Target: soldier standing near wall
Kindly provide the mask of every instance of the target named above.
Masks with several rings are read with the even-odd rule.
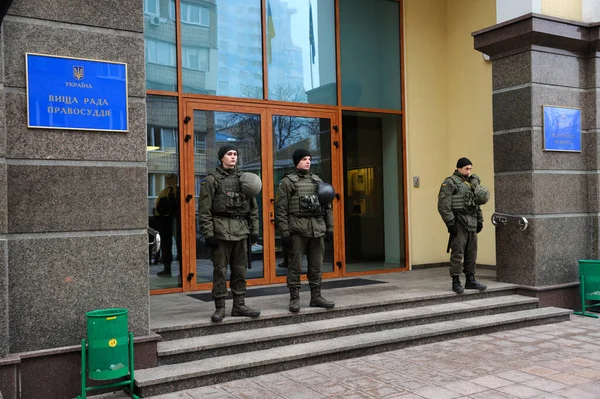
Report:
[[[452,290],[458,294],[463,293],[465,289],[476,289],[482,291],[488,287],[475,280],[475,274],[477,254],[477,235],[483,228],[483,218],[480,206],[486,203],[489,199],[489,191],[481,186],[479,177],[472,173],[472,162],[467,158],[460,158],[457,162],[456,169],[452,176],[447,177],[442,184],[438,196],[438,210],[450,234],[448,248],[452,250],[450,261],[450,275],[452,279]],[[466,283],[464,289],[459,278],[462,271],[466,276]]]
[[[235,146],[222,146],[217,153],[221,164],[202,183],[199,202],[199,218],[201,231],[205,238],[205,245],[211,248],[211,258],[214,268],[212,293],[216,309],[210,319],[214,322],[221,322],[225,316],[225,299],[227,295],[226,280],[228,263],[231,269],[230,286],[233,296],[232,316],[259,317],[260,311],[245,306],[246,282],[246,269],[248,262],[248,238],[250,234],[252,245],[258,241],[259,224],[257,203],[255,198],[261,188],[260,180],[256,174],[242,173],[237,166],[238,152]]]

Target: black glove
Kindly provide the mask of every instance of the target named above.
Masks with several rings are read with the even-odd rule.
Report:
[[[259,238],[258,234],[254,233],[252,235],[251,233],[250,240],[251,238],[251,243],[253,244],[257,243]]]
[[[455,223],[453,222],[447,225],[448,233],[452,236],[456,236],[457,234],[457,227]]]
[[[219,241],[216,237],[212,236],[211,237],[207,237],[205,240],[205,245],[208,247],[214,248],[218,246],[219,245]]]
[[[325,233],[324,240],[326,242],[331,242],[333,239],[333,232],[328,231]]]
[[[292,249],[293,245],[293,240],[291,235],[287,235],[289,236],[282,236],[281,239],[282,245],[284,249],[288,250]]]
[[[482,231],[483,227],[483,223],[477,223],[477,225],[476,232],[479,233]]]

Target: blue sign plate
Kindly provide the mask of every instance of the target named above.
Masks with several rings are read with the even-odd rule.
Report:
[[[581,114],[579,109],[562,107],[547,106],[543,106],[543,116],[544,150],[551,151],[562,151],[581,152]]]
[[[27,53],[26,58],[28,118],[28,127],[35,128],[94,130],[124,132],[128,131],[127,69],[125,63],[120,63],[43,55]]]

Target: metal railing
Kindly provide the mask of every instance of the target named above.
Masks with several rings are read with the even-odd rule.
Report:
[[[491,218],[492,224],[495,226],[502,225],[506,225],[510,219],[517,219],[518,226],[519,230],[523,231],[528,228],[528,221],[525,217],[516,215],[505,214],[501,213],[494,213]]]

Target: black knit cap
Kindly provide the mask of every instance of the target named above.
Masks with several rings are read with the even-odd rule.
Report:
[[[456,164],[457,169],[463,168],[464,167],[468,165],[472,165],[472,163],[468,158],[464,157],[461,157],[457,162],[457,166]]]
[[[293,154],[292,157],[295,167],[304,157],[308,156],[312,158],[312,157],[309,151],[304,149],[296,149]]]
[[[236,146],[234,145],[224,145],[226,146],[221,146],[218,151],[218,160],[221,161],[227,152],[231,150],[235,150],[238,154],[239,156],[239,152]]]

